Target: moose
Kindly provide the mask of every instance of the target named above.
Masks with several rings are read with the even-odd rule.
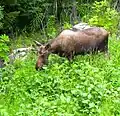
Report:
[[[36,41],[37,46],[39,46],[38,57],[38,59],[35,66],[36,70],[40,69],[44,66],[43,65],[47,63],[49,54],[53,53],[54,54],[58,54],[60,56],[65,57],[69,60],[71,60],[73,59],[75,55],[86,53],[88,53],[92,52],[92,53],[100,51],[100,52],[104,52],[106,54],[108,51],[108,38],[109,34],[104,28],[100,27],[95,27],[86,29],[80,31],[80,30],[75,31],[71,30],[64,30],[54,39],[45,44],[44,45]]]

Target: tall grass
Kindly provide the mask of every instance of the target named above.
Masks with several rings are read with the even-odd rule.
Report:
[[[44,69],[40,71],[35,71],[35,63],[37,58],[35,54],[31,53],[25,61],[17,60],[13,65],[9,65],[3,69],[0,69],[0,115],[3,116],[120,116],[120,40],[111,39],[109,42],[110,59],[106,58],[103,53],[101,53],[94,55],[90,55],[90,54],[83,56],[80,55],[75,57],[70,63],[66,58],[62,58],[56,55],[49,55],[49,64],[46,66],[44,66]]]

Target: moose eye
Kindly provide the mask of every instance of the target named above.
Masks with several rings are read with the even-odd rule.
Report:
[[[41,54],[41,51],[38,51],[39,54]]]

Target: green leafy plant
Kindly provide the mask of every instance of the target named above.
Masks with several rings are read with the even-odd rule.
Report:
[[[5,35],[1,35],[0,38],[0,58],[6,61],[10,60],[9,59],[8,57],[9,49],[8,45],[9,41],[9,37],[8,36],[4,34]]]
[[[65,28],[63,29],[69,29],[73,26],[72,25],[66,22],[65,22],[63,27]]]
[[[48,37],[51,38],[55,37],[57,32],[57,29],[54,27],[56,27],[55,20],[55,16],[50,16],[48,20],[46,32]]]
[[[95,3],[93,3],[92,9],[92,13],[89,15],[91,15],[88,21],[90,25],[94,25],[103,27],[109,31],[110,32],[112,33],[110,34],[115,33],[116,33],[118,29],[118,25],[120,17],[119,18],[119,13],[117,11],[110,7],[110,3],[108,1],[104,0],[105,1],[101,1],[99,2],[95,1]]]

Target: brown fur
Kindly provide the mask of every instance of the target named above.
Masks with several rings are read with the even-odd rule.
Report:
[[[65,30],[60,33],[57,38],[56,38],[49,42],[45,45],[40,47],[40,54],[47,56],[45,57],[47,58],[50,53],[58,54],[58,55],[66,57],[70,60],[75,56],[73,55],[79,54],[92,52],[96,51],[107,52],[108,48],[108,35],[109,35],[107,31],[106,30],[102,28],[94,27],[95,28],[91,28],[80,31]],[[41,62],[43,61],[39,62],[41,58],[40,55],[36,64],[37,69],[38,68],[41,68],[45,63]]]

